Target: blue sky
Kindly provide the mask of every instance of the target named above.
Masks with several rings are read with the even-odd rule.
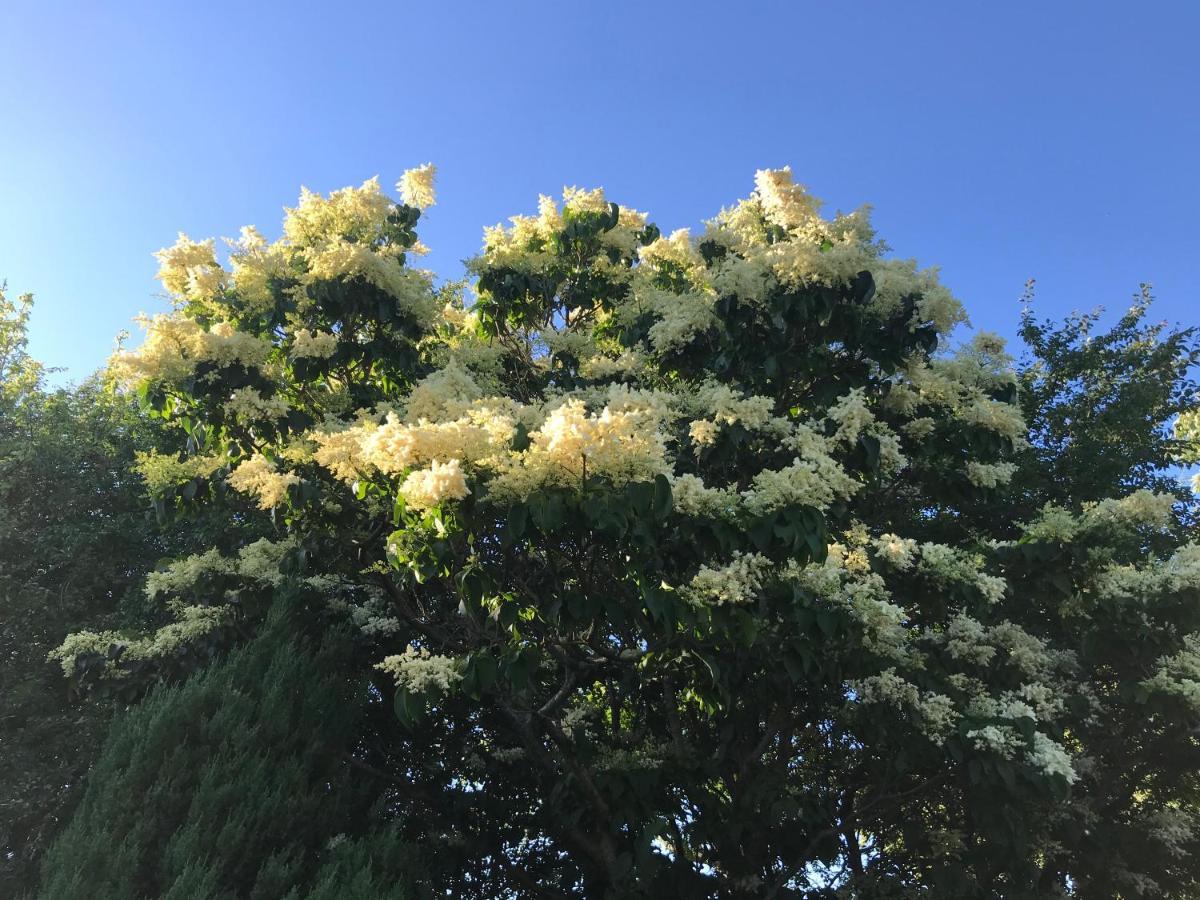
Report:
[[[1013,334],[1023,282],[1037,277],[1039,310],[1055,316],[1100,305],[1123,310],[1143,280],[1155,283],[1158,317],[1200,324],[1196,211],[1200,204],[1200,56],[1194,52],[1200,5],[1192,2],[784,2],[428,3],[69,3],[5,0],[0,6],[0,273],[12,292],[38,295],[31,340],[34,355],[80,379],[101,364],[133,314],[163,310],[151,253],[185,230],[193,237],[232,235],[251,222],[272,237],[302,184],[321,192],[377,175],[390,186],[404,169],[431,160],[439,166],[439,201],[421,228],[432,268],[446,278],[461,274],[461,260],[477,251],[483,226],[535,208],[537,193],[557,193],[564,184],[604,185],[613,199],[649,212],[664,231],[695,224],[751,190],[754,169],[787,165],[833,210],[874,204],[876,224],[897,255],[939,266],[978,327]]]

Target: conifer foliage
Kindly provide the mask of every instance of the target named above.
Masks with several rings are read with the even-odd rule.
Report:
[[[117,722],[90,776],[87,796],[45,862],[41,896],[126,900],[133,897],[194,898],[324,898],[354,896],[402,899],[419,895],[409,889],[422,881],[417,855],[385,827],[378,834],[361,835],[377,794],[355,782],[345,762],[363,706],[365,683],[345,676],[346,640],[335,628],[320,649],[311,649],[288,614],[285,594],[260,633],[245,646],[181,686],[159,688]]]

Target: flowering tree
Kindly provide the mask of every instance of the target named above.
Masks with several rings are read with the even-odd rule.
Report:
[[[1200,872],[1193,860],[1200,674],[1200,547],[1188,542],[1179,497],[1145,490],[1032,509],[1006,488],[1020,465],[1034,466],[1013,367],[999,339],[983,334],[954,354],[938,350],[965,312],[932,272],[886,256],[864,210],[827,219],[787,170],[758,172],[753,196],[718,214],[700,235],[661,233],[643,214],[577,188],[485,233],[483,253],[470,263],[474,301],[411,264],[423,251],[414,228],[433,198],[431,165],[404,174],[397,204],[373,181],[323,197],[305,191],[274,244],[248,227],[221,265],[214,242],[187,239],[160,253],[162,279],[178,311],[148,320],[144,345],[116,355],[111,370],[156,415],[187,433],[185,455],[143,455],[140,467],[161,515],[174,516],[243,495],[274,523],[275,537],[180,559],[149,578],[146,588],[175,618],[153,634],[76,633],[54,655],[80,685],[136,684],[183,675],[257,624],[283,586],[310,627],[355,625],[371,697],[395,713],[367,718],[350,761],[399,803],[420,808],[420,841],[441,841],[474,862],[452,887],[456,895],[723,896],[1038,896],[1189,895]],[[1137,735],[1136,770],[1114,773],[1114,735]]]

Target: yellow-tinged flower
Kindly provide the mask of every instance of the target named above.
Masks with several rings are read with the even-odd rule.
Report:
[[[436,201],[435,197],[434,182],[436,167],[431,162],[405,171],[397,185],[405,204],[421,209],[425,209],[434,205]]]
[[[333,354],[337,347],[337,336],[327,332],[315,332],[304,329],[300,329],[295,332],[290,355],[294,358],[327,358]]]
[[[161,266],[156,276],[170,293],[177,298],[202,302],[210,299],[225,286],[227,274],[217,261],[215,254],[215,242],[211,239],[198,242],[193,241],[184,233],[180,231],[176,245],[161,250],[154,254]]]
[[[400,489],[400,494],[408,505],[418,509],[426,509],[440,505],[443,501],[462,499],[471,493],[468,487],[458,459],[452,459],[446,463],[432,462],[429,468],[417,470],[409,474]]]
[[[259,508],[268,509],[287,503],[289,486],[301,483],[302,479],[293,473],[279,473],[272,462],[260,454],[256,454],[240,464],[228,477],[229,484],[236,490],[257,497]]]

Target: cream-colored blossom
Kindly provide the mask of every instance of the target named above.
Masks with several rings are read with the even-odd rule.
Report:
[[[687,293],[677,294],[652,288],[640,294],[639,298],[645,306],[659,314],[660,318],[649,330],[648,335],[652,347],[660,354],[683,349],[696,337],[714,327],[718,321],[714,310],[713,297],[703,293]]]
[[[977,665],[988,665],[997,653],[996,647],[989,643],[989,632],[981,622],[961,612],[946,627],[942,636],[948,653],[954,659],[968,661]]]
[[[984,727],[967,732],[967,738],[972,741],[977,748],[997,754],[1006,758],[1012,758],[1024,748],[1024,740],[1018,731],[1009,725],[989,725]]]
[[[327,198],[303,188],[297,207],[286,210],[283,233],[292,245],[299,248],[315,247],[333,241],[349,241],[371,246],[382,237],[388,215],[392,212],[393,202],[380,189],[378,178],[366,180],[359,188],[349,187],[331,192]]]
[[[697,449],[713,445],[720,433],[720,427],[714,422],[703,419],[692,421],[689,427],[689,436]]]
[[[273,307],[277,299],[273,285],[287,279],[291,272],[291,260],[288,247],[282,242],[269,244],[261,233],[252,226],[242,227],[240,239],[231,242],[231,254],[232,282],[237,301],[249,312],[256,314],[266,313]]]
[[[459,460],[452,459],[445,463],[433,462],[428,468],[415,470],[407,476],[400,489],[400,494],[408,505],[417,509],[428,509],[439,505],[445,501],[461,499],[470,494]]]
[[[1158,669],[1152,677],[1144,680],[1141,684],[1145,690],[1176,696],[1181,699],[1193,709],[1200,711],[1200,632],[1183,636],[1184,648],[1178,652],[1161,657],[1158,661]]]
[[[313,453],[313,459],[319,464],[330,470],[335,477],[342,481],[351,482],[356,480],[370,468],[363,446],[363,441],[366,429],[362,426],[345,429],[313,432],[310,436],[317,447]]]
[[[176,314],[151,317],[140,316],[137,320],[147,332],[144,343],[134,351],[119,350],[110,360],[110,370],[117,380],[132,385],[146,381],[157,382],[179,382],[191,375],[200,363],[211,362],[219,368],[239,364],[250,369],[259,368],[265,363],[272,349],[270,344],[253,335],[237,331],[227,323],[220,322],[206,329],[193,319]]]
[[[849,477],[841,466],[826,455],[808,458],[796,458],[791,465],[779,470],[764,470],[753,478],[751,488],[742,492],[744,507],[751,515],[765,515],[787,506],[808,505],[824,510],[837,499],[849,499],[860,487]]]
[[[405,171],[397,185],[405,204],[422,210],[435,205],[434,180],[437,168],[431,162],[421,166]]]
[[[269,421],[279,419],[286,415],[289,409],[287,401],[279,395],[264,397],[255,388],[243,387],[232,392],[229,399],[222,406],[227,415],[242,422]]]
[[[1113,565],[1102,571],[1095,580],[1095,587],[1100,596],[1110,598],[1129,598],[1150,596],[1200,588],[1200,544],[1189,543],[1179,548],[1166,561],[1152,558],[1142,567],[1131,565]]]
[[[192,588],[203,578],[221,575],[233,574],[237,569],[234,562],[222,556],[218,550],[214,548],[202,553],[189,556],[174,561],[162,569],[149,573],[146,578],[145,591],[147,598],[154,599],[161,595],[178,595]]]
[[[717,605],[732,604],[744,604],[752,601],[761,587],[767,574],[775,567],[769,559],[758,554],[746,554],[735,552],[731,562],[719,568],[702,565],[699,571],[681,591],[682,595],[691,602]]]
[[[637,371],[645,365],[645,358],[642,353],[632,350],[626,350],[615,358],[598,354],[583,361],[580,366],[580,373],[583,377],[591,379],[604,379],[629,375]]]
[[[298,545],[295,539],[291,538],[280,541],[272,541],[266,538],[262,538],[243,547],[238,553],[237,568],[238,574],[243,577],[274,586],[280,586],[286,578],[280,568],[287,554],[295,550]]]
[[[255,454],[242,462],[228,475],[228,483],[236,490],[256,497],[260,508],[269,509],[286,503],[288,499],[288,490],[291,486],[300,484],[302,479],[293,473],[282,473],[277,470],[275,464],[261,454]]]
[[[462,679],[462,662],[452,657],[433,654],[426,648],[410,645],[403,654],[389,656],[374,667],[394,677],[397,685],[415,693],[422,693],[434,689],[446,693],[454,689]]]
[[[639,251],[639,259],[642,264],[660,268],[671,266],[681,272],[688,273],[703,267],[703,261],[693,245],[688,229],[677,229],[668,237],[660,237]]]
[[[221,454],[182,456],[162,454],[152,450],[147,452],[137,451],[135,467],[151,495],[158,495],[165,489],[182,484],[194,478],[207,478],[227,462],[226,457]]]
[[[338,337],[331,333],[318,331],[314,332],[303,328],[297,330],[294,335],[290,355],[294,358],[328,358],[337,350]]]
[[[1105,522],[1111,522],[1134,527],[1140,526],[1163,527],[1174,522],[1174,506],[1177,500],[1171,494],[1151,492],[1143,489],[1119,499],[1106,499],[1095,503],[1085,504],[1081,520],[1082,524],[1089,525]]]
[[[304,256],[309,270],[304,283],[328,280],[362,278],[391,296],[400,308],[422,323],[430,323],[436,318],[438,308],[429,273],[406,267],[394,253],[376,250],[368,245],[352,242],[339,237],[326,240],[305,251]]]
[[[995,603],[1002,599],[1007,589],[1005,581],[1001,578],[989,575],[982,570],[982,559],[959,549],[940,544],[927,542],[920,545],[920,558],[918,567],[921,572],[939,580],[970,584],[977,588],[988,602]]]
[[[385,423],[377,428],[367,428],[362,431],[361,458],[385,474],[399,473],[413,466],[439,459],[456,458],[465,462],[474,462],[491,456],[510,439],[515,425],[511,418],[482,409],[477,414],[446,422],[430,422],[421,420],[414,424],[403,423],[393,414],[389,414]]]
[[[158,251],[155,255],[161,266],[156,276],[171,295],[179,299],[204,303],[212,299],[225,287],[228,275],[218,262],[215,253],[215,242],[211,239],[196,243],[180,231],[176,245]]]
[[[803,186],[794,183],[790,167],[786,166],[781,169],[771,170],[759,170],[755,176],[756,193],[765,215],[770,221],[786,229],[799,229],[810,234],[824,235],[818,211],[821,202],[810,195]]]
[[[195,643],[228,626],[233,616],[229,606],[179,605],[174,609],[175,621],[147,635],[131,636],[117,631],[95,632],[84,631],[69,635],[60,646],[48,654],[48,660],[58,661],[67,677],[74,675],[76,660],[81,655],[96,655],[104,661],[100,673],[101,677],[111,677],[119,671],[119,666],[113,662],[109,652],[114,646],[119,652],[120,665],[137,661],[152,661],[170,657],[181,648]]]
[[[685,474],[671,479],[673,505],[675,510],[686,516],[733,520],[737,518],[739,507],[739,497],[736,491],[730,488],[711,488],[706,486],[700,477],[690,474]]]
[[[966,467],[966,474],[971,483],[982,488],[994,488],[1008,483],[1017,470],[1017,466],[1010,462],[987,464],[975,462],[969,462]]]
[[[1069,783],[1073,783],[1078,779],[1070,756],[1062,746],[1039,731],[1033,734],[1034,747],[1029,755],[1029,762],[1047,776],[1061,776]]]
[[[452,359],[450,364],[426,377],[414,387],[405,404],[406,416],[411,420],[426,419],[432,421],[440,421],[446,418],[457,418],[463,414],[471,402],[482,397],[482,391],[475,379]]]
[[[894,534],[888,533],[881,536],[872,542],[877,555],[881,559],[885,560],[890,566],[898,570],[906,570],[911,568],[917,548],[916,540],[902,538]]]
[[[647,414],[635,410],[615,411],[608,405],[599,414],[588,414],[584,402],[569,399],[553,410],[539,428],[530,433],[530,447],[508,459],[491,484],[491,491],[496,497],[523,498],[532,491],[545,486],[581,487],[584,475],[604,477],[619,486],[631,482],[653,480],[656,475],[668,473],[664,439],[659,431],[647,427]]]
[[[868,426],[874,423],[875,417],[866,404],[865,394],[862,388],[856,388],[838,400],[827,412],[826,417],[838,425],[835,440],[847,445],[853,445]]]

